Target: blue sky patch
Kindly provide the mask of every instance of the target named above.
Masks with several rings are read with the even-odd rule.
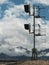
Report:
[[[43,18],[42,18],[45,22],[46,20],[49,21],[49,5],[42,4],[36,3],[38,4],[32,4],[36,6],[36,7],[39,6],[39,8],[44,8],[40,10],[40,14],[38,14],[42,17],[45,17]]]
[[[0,10],[1,8],[0,13],[0,19],[2,19],[4,17],[5,13],[5,11],[11,7],[14,7],[9,4],[5,4],[7,3],[3,4],[0,4]]]
[[[2,19],[3,18],[5,14],[5,10],[6,10],[11,7],[9,3],[12,2],[13,3],[17,5],[23,4],[25,0],[9,0],[9,2],[8,4],[4,3],[5,4],[0,4],[1,10],[0,15],[0,19]],[[41,16],[45,16],[46,17],[42,20],[47,20],[48,22],[49,18],[49,6],[42,4],[37,3],[36,5],[35,3],[36,6],[45,7],[45,9],[41,10],[40,13]],[[20,18],[25,18],[27,17],[23,16],[23,12],[19,17]],[[29,15],[28,16],[29,18]]]
[[[0,9],[1,7],[0,14],[0,19],[2,19],[3,18],[5,14],[5,10],[7,9],[7,4],[0,4]]]
[[[17,5],[22,4],[24,4],[24,1],[26,0],[8,0],[10,1]]]

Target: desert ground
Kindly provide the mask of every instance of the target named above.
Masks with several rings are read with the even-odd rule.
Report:
[[[10,62],[0,62],[0,65],[49,65],[49,61],[47,60],[32,60],[28,61],[22,61]]]

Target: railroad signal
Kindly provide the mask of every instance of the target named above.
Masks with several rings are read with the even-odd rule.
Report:
[[[37,58],[37,50],[35,46],[35,36],[42,36],[40,32],[40,25],[38,23],[39,29],[39,33],[37,34],[34,32],[36,31],[35,28],[35,18],[44,18],[40,16],[40,9],[41,8],[37,7],[38,11],[38,15],[36,15],[35,10],[36,6],[34,4],[33,7],[33,14],[31,15],[30,12],[30,5],[24,5],[24,9],[27,14],[28,12],[31,17],[32,15],[33,17],[33,23],[34,27],[33,28],[33,32],[30,31],[31,27],[30,29],[30,24],[24,24],[24,28],[27,30],[29,30],[29,33],[33,33],[34,35],[33,34],[34,39],[33,37],[34,41],[33,40],[34,44],[34,48],[32,50],[32,59],[36,60]]]
[[[27,31],[28,29],[30,34],[31,27],[30,23],[28,24],[24,24],[24,27]]]
[[[30,28],[29,24],[24,24],[24,28],[27,30],[29,30],[29,26]]]
[[[26,13],[29,13],[30,11],[30,5],[24,5],[24,9]]]

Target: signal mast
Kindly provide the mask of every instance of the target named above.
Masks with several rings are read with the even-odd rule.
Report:
[[[30,59],[35,60],[37,59],[37,50],[35,46],[35,36],[42,36],[42,34],[40,32],[40,24],[38,24],[39,30],[38,34],[35,33],[36,30],[35,29],[36,24],[35,23],[35,18],[44,18],[40,16],[40,9],[44,9],[42,8],[41,8],[38,6],[33,5],[33,14],[31,14],[30,9],[30,4],[28,5],[24,5],[24,9],[26,13],[29,13],[29,16],[33,16],[33,32],[30,31],[30,24],[24,24],[24,28],[27,30],[29,30],[29,33],[32,34],[33,34],[33,41],[34,45],[32,49],[32,58]],[[35,9],[38,9],[38,15],[35,14],[36,10],[35,12]]]

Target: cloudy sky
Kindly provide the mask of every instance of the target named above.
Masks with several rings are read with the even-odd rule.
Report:
[[[30,51],[30,53],[33,46],[33,36],[31,33],[29,36],[29,32],[24,29],[24,24],[27,23],[31,23],[31,25],[33,20],[32,17],[25,13],[24,8],[24,4],[30,4],[32,6],[34,4],[39,4],[45,7],[45,9],[43,13],[40,14],[43,14],[45,17],[45,19],[36,19],[36,23],[40,23],[42,28],[42,23],[45,23],[46,21],[46,26],[45,24],[46,30],[46,36],[40,37],[38,37],[38,40],[36,37],[36,46],[38,49],[39,50],[49,48],[49,43],[48,45],[49,41],[49,29],[48,31],[49,27],[48,28],[49,24],[49,14],[48,16],[49,12],[49,1],[47,0],[0,0],[0,53],[4,53],[12,56],[15,55],[13,56],[17,55],[29,55],[32,53],[28,54],[26,52],[26,50]],[[43,42],[42,40],[41,37],[42,38],[44,38]]]

